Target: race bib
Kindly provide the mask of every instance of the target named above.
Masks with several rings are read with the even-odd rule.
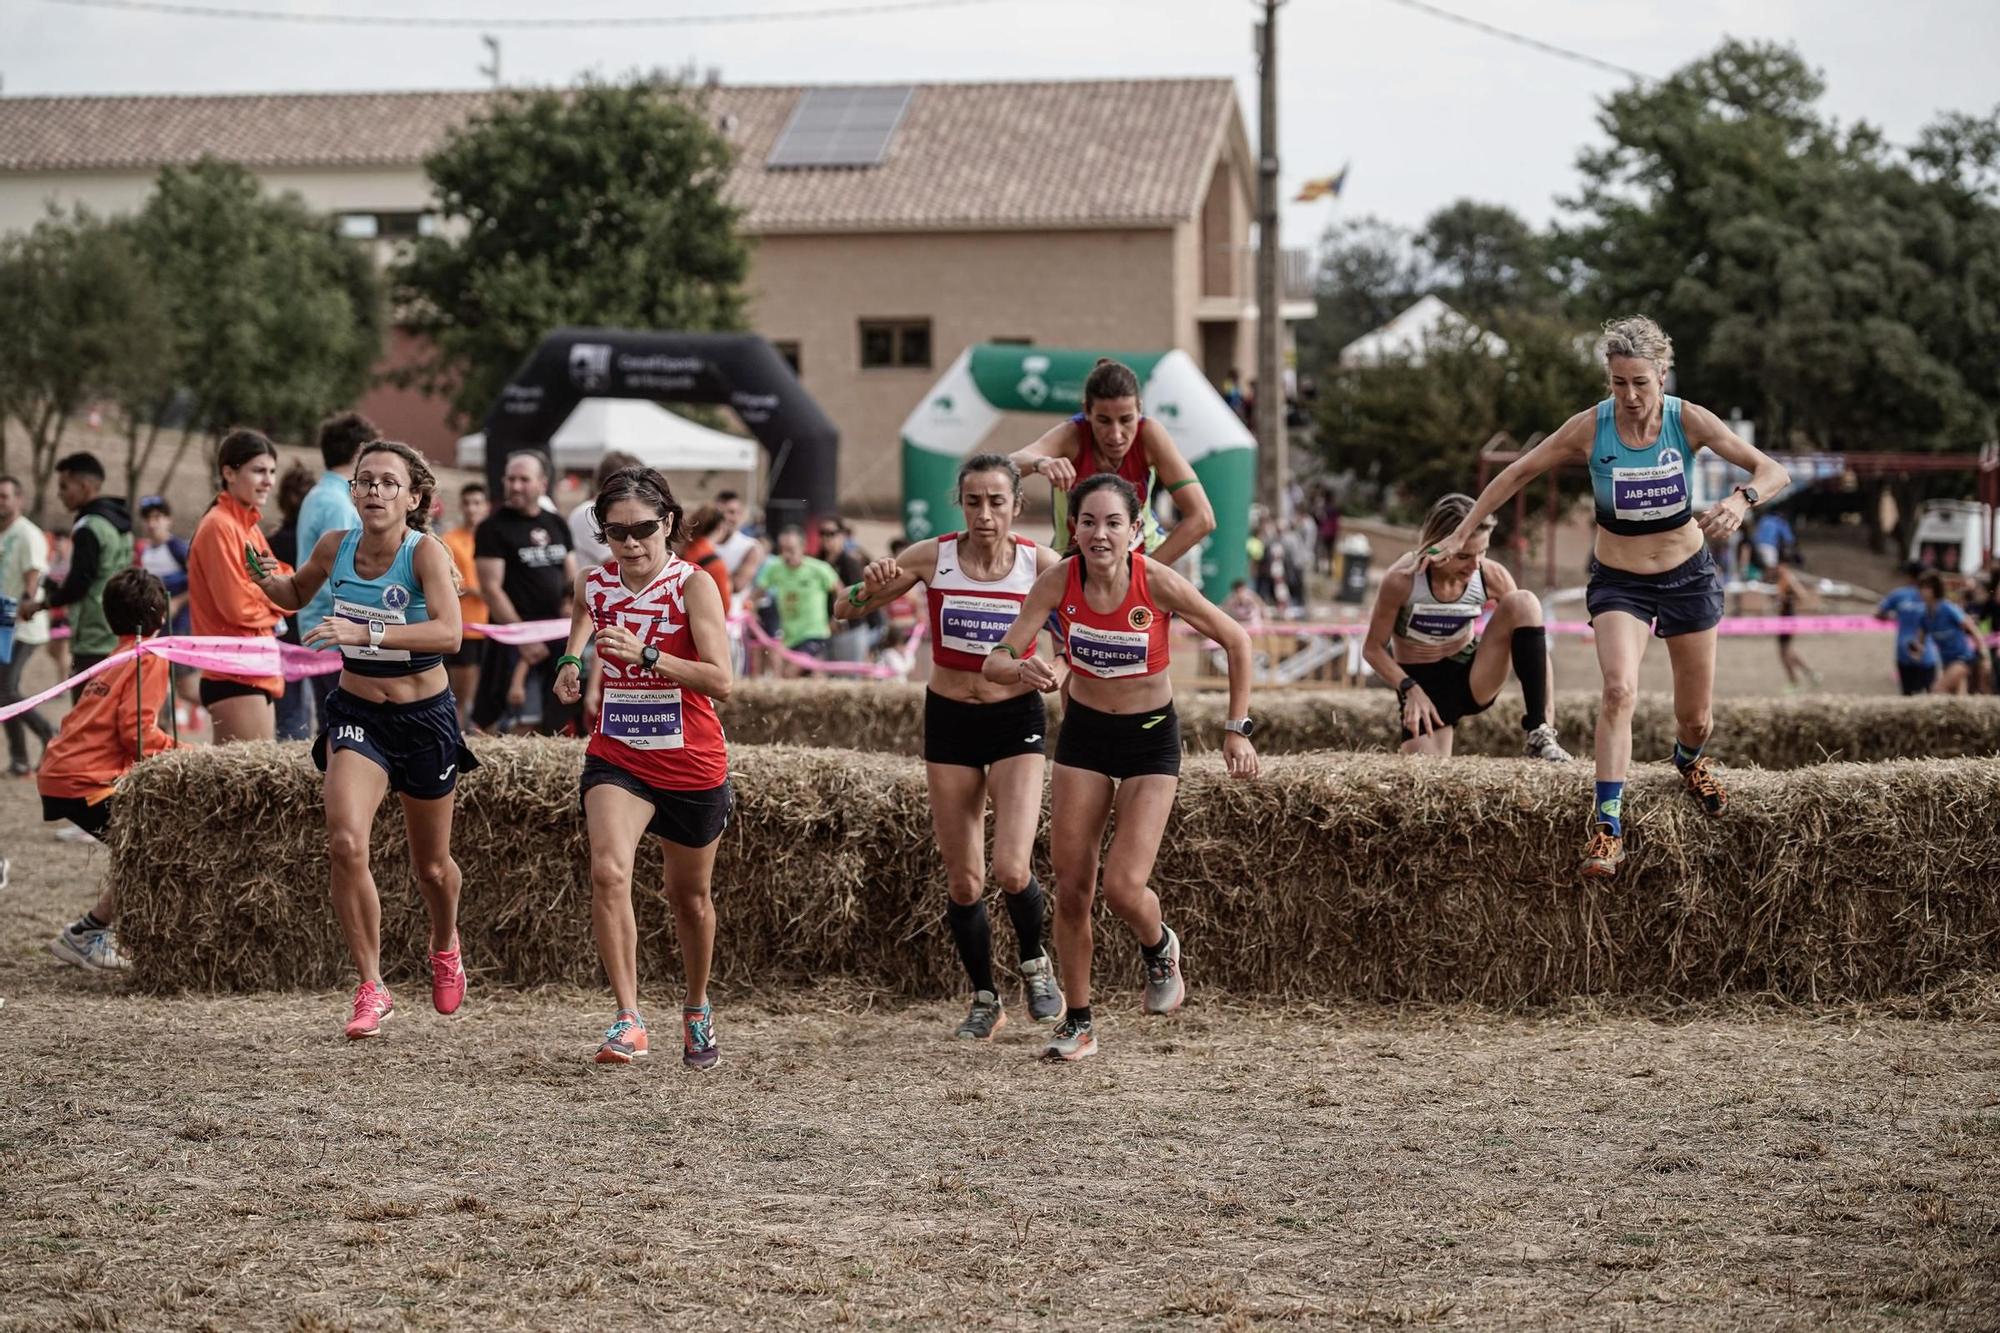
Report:
[[[938,643],[942,647],[984,657],[1000,642],[1019,614],[1022,603],[1003,598],[959,593],[940,593],[941,603]]]
[[[644,750],[678,749],[683,747],[681,690],[677,687],[645,690],[606,687],[603,691],[599,726],[600,734],[635,749]]]
[[[355,603],[335,598],[332,613],[336,617],[364,625],[378,620],[386,626],[406,624],[406,617],[403,611]],[[344,658],[387,662],[408,662],[412,656],[407,649],[373,648],[364,643],[360,645],[340,645]]]
[[[1477,618],[1480,609],[1466,604],[1415,603],[1411,606],[1406,629],[1406,637],[1443,642],[1458,638]]]
[[[1148,633],[1144,631],[1128,631],[1097,628],[1072,623],[1069,627],[1068,640],[1069,657],[1074,666],[1097,678],[1114,678],[1145,674],[1148,662]]]
[[[1686,511],[1688,504],[1685,473],[1679,462],[1647,467],[1619,467],[1612,470],[1613,517],[1621,520],[1643,522],[1669,518]]]

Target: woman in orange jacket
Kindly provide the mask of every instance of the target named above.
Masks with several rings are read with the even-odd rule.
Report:
[[[276,481],[278,458],[274,444],[258,431],[237,428],[223,439],[218,457],[222,489],[196,529],[187,565],[193,634],[244,638],[271,637],[284,615],[251,579],[245,565],[245,548],[255,551],[267,570],[288,575],[292,567],[277,561],[258,522]],[[271,740],[275,733],[274,702],[284,691],[283,676],[251,677],[205,673],[200,685],[200,700],[213,716],[216,744],[237,740]]]

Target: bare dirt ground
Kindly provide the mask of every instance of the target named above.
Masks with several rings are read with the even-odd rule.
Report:
[[[12,1329],[760,1328],[802,1326],[1065,1328],[1434,1327],[1975,1329],[2000,1327],[2000,1033],[1991,1004],[1924,1021],[1888,1009],[1809,1012],[1741,1007],[1659,1013],[1251,1009],[1200,989],[1200,939],[1189,940],[1193,1003],[1175,1020],[1141,1019],[1131,979],[1106,979],[1100,998],[1102,1057],[1072,1068],[1042,1067],[1024,1015],[990,1048],[953,1043],[954,1005],[878,1008],[860,993],[756,993],[752,977],[726,977],[717,995],[725,1062],[706,1076],[683,1071],[671,1052],[671,995],[650,997],[667,1049],[648,1064],[608,1071],[586,1061],[609,1006],[604,994],[498,992],[477,984],[462,1015],[445,1021],[407,991],[384,1039],[351,1046],[338,1037],[347,997],[330,993],[141,999],[50,960],[46,940],[91,897],[103,853],[52,841],[19,781],[0,785],[0,844],[15,866],[0,919],[0,1327]]]

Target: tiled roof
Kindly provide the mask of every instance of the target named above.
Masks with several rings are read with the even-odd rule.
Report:
[[[1236,112],[1233,86],[1225,79],[1142,80],[919,85],[881,166],[768,171],[763,164],[803,89],[792,87],[723,87],[707,90],[711,113],[739,153],[729,192],[747,211],[751,232],[839,229],[912,229],[1168,223],[1192,218]],[[376,168],[414,165],[491,100],[482,92],[0,98],[0,173],[151,170],[212,155],[262,170]]]

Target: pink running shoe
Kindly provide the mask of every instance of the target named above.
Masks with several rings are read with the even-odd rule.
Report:
[[[394,1011],[393,999],[385,987],[377,983],[364,981],[357,990],[353,1003],[352,1017],[345,1029],[345,1036],[351,1040],[374,1037],[379,1034],[382,1022]]]
[[[449,1015],[455,1013],[463,1002],[467,981],[459,950],[453,949],[448,951],[434,952],[429,955],[431,974],[431,990],[434,1007],[439,1014]]]

